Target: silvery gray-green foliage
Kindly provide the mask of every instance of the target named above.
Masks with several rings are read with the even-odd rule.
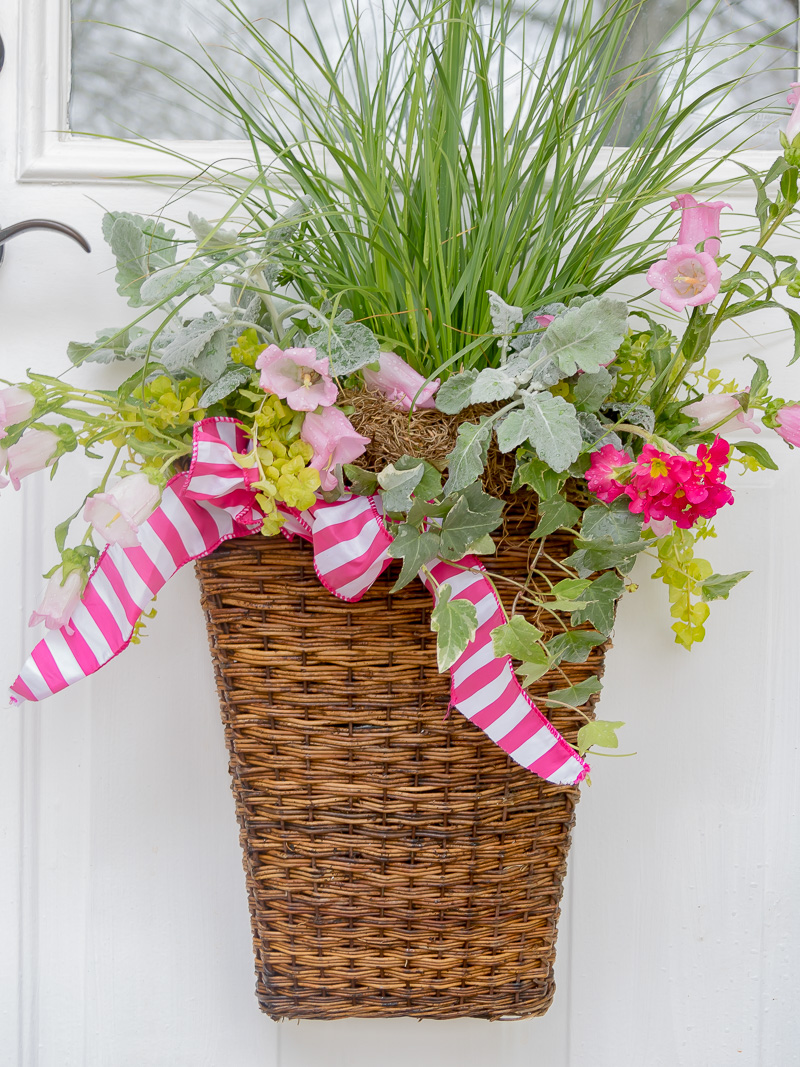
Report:
[[[374,334],[364,324],[351,322],[352,314],[349,310],[343,310],[326,326],[310,334],[307,339],[307,344],[317,349],[318,357],[328,357],[331,373],[337,376],[346,376],[369,364],[378,361],[380,356],[380,347]]]
[[[103,234],[115,257],[117,265],[116,279],[119,293],[134,307],[141,307],[147,302],[141,298],[141,286],[149,276],[174,264],[176,259],[177,247],[174,237],[176,231],[167,229],[164,225],[128,212],[110,212],[104,216],[102,227]]]
[[[487,294],[489,298],[489,312],[495,334],[499,336],[499,344],[501,351],[502,359],[505,360],[511,342],[511,338],[515,331],[515,327],[523,322],[524,316],[522,308],[508,304],[495,292],[487,289]]]
[[[572,306],[549,325],[542,336],[539,349],[548,355],[570,376],[579,370],[589,373],[597,373],[604,364],[612,360],[624,339],[627,323],[627,307],[624,301],[607,296],[589,299],[577,306]]]

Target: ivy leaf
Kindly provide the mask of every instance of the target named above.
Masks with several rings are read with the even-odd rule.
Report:
[[[593,630],[573,630],[558,634],[545,645],[554,663],[565,661],[572,663],[584,663],[594,647],[605,642],[606,636]]]
[[[532,661],[539,653],[543,651],[539,643],[543,633],[521,615],[513,615],[509,621],[493,629],[491,633],[494,655],[499,658],[508,655],[517,660],[524,661]]]
[[[378,474],[378,482],[382,490],[382,496],[385,509],[389,513],[407,512],[411,506],[411,495],[423,477],[424,471],[423,461],[419,459],[413,467],[400,468],[392,463]]]
[[[565,565],[574,568],[580,577],[587,577],[597,571],[616,569],[626,573],[631,569],[637,554],[647,548],[648,544],[643,540],[627,544],[616,544],[609,538],[588,541],[578,538],[574,541],[575,551],[564,560]]]
[[[510,376],[504,368],[488,368],[479,372],[472,387],[470,398],[471,404],[488,403],[510,398],[517,390],[517,384],[513,376]]]
[[[576,625],[584,622],[588,622],[607,637],[614,625],[615,605],[624,590],[624,581],[611,571],[607,571],[581,592],[582,607],[577,608],[571,615],[572,623]]]
[[[589,299],[580,306],[569,308],[564,314],[553,321],[544,333],[539,347],[542,353],[551,356],[568,375],[574,375],[578,369],[588,373],[595,373],[613,359],[625,336],[627,324],[627,307],[624,302],[607,296]]]
[[[445,495],[460,491],[476,481],[483,472],[490,442],[492,425],[488,416],[482,416],[478,423],[464,422],[459,427],[456,445],[447,458],[448,478],[444,488]]]
[[[527,459],[521,462],[518,457],[510,491],[515,492],[522,486],[528,486],[532,488],[540,499],[549,499],[558,493],[566,480],[566,475],[555,472],[538,458]]]
[[[602,684],[595,674],[588,678],[564,689],[550,691],[547,699],[578,707],[582,706],[589,700],[591,696],[601,691]]]
[[[442,558],[454,561],[462,558],[472,543],[497,528],[502,521],[502,514],[504,502],[485,493],[479,483],[472,483],[458,499],[452,508],[443,519],[441,531],[441,552]]]
[[[526,687],[532,684],[544,675],[552,667],[552,662],[548,654],[541,646],[537,646],[532,656],[518,667],[517,672],[521,678],[522,685]]]
[[[577,735],[578,752],[583,755],[592,747],[596,745],[605,748],[618,748],[619,743],[615,731],[624,726],[625,722],[615,721],[596,720],[581,727]]]
[[[627,498],[616,500],[609,505],[600,503],[589,507],[584,513],[581,529],[582,539],[589,540],[607,537],[615,544],[627,544],[639,541],[642,527],[642,518],[629,511]]]
[[[601,367],[596,373],[580,375],[574,385],[573,392],[576,410],[583,412],[597,412],[611,392],[614,382],[612,375],[606,369]]]
[[[532,539],[545,537],[560,528],[571,528],[580,519],[581,513],[579,509],[560,495],[556,495],[539,503],[539,522],[531,535]]]
[[[574,407],[561,397],[546,392],[533,395],[525,394],[524,407],[510,412],[497,428],[497,440],[500,451],[507,452],[528,441],[541,460],[556,472],[565,471],[577,458],[580,453],[582,442],[581,434]]]
[[[465,554],[468,555],[493,555],[496,551],[496,546],[491,534],[486,533],[469,545]]]
[[[565,601],[573,601],[582,596],[583,592],[592,584],[590,580],[586,579],[574,579],[569,578],[561,580],[554,585],[550,591],[553,596]]]
[[[754,459],[762,468],[774,470],[779,470],[778,466],[774,461],[768,451],[762,446],[754,442],[742,442],[740,443],[734,443],[733,447],[742,453]]]
[[[204,391],[199,401],[199,406],[206,408],[230,395],[237,390],[240,385],[249,380],[252,373],[248,367],[238,366],[227,371]]]
[[[737,584],[751,573],[750,571],[742,571],[729,574],[721,574],[715,573],[711,575],[701,583],[700,590],[703,600],[707,602],[719,599],[727,599],[731,591]]]
[[[317,349],[318,358],[328,357],[330,364],[330,371],[335,376],[346,376],[367,365],[378,361],[380,356],[380,346],[375,336],[363,323],[351,323],[352,313],[348,310],[343,310],[327,326],[309,335],[306,345]]]
[[[387,551],[392,558],[404,560],[400,574],[391,592],[397,592],[414,579],[422,566],[437,558],[439,551],[439,535],[431,531],[421,532],[409,523],[404,523],[399,528]]]
[[[353,493],[360,496],[365,496],[372,495],[377,492],[378,486],[378,479],[376,474],[358,467],[351,464],[344,464],[342,469],[344,476],[348,483]]]
[[[440,386],[435,396],[436,408],[445,414],[456,414],[471,404],[472,388],[478,376],[478,370],[468,370],[448,377]]]
[[[431,628],[437,635],[437,659],[439,671],[443,672],[451,667],[463,653],[476,634],[478,623],[476,607],[465,599],[450,599],[452,590],[448,583],[444,583],[438,588],[436,605],[431,615]]]

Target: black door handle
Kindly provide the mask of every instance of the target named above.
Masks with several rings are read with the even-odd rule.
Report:
[[[53,220],[41,219],[31,219],[11,225],[0,230],[0,264],[3,259],[5,242],[29,230],[44,229],[64,234],[78,243],[87,253],[91,251],[90,245],[80,232],[67,225]]]

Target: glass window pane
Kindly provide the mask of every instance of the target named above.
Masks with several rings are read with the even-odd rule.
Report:
[[[230,76],[253,83],[253,72],[245,57],[252,44],[219,0],[72,0],[72,78],[69,115],[71,130],[81,133],[171,139],[235,139],[244,136],[235,121],[224,113],[224,97],[208,80],[209,61],[204,52],[213,56]],[[723,71],[725,80],[734,74],[744,79],[727,100],[726,109],[749,108],[755,97],[765,98],[784,89],[797,75],[797,0],[702,0],[692,17],[695,28],[702,26],[713,10],[703,37],[709,41],[724,37],[726,42],[704,52],[701,60],[707,70],[725,54],[735,56]],[[645,17],[634,22],[620,61],[621,68],[652,50],[686,9],[687,0],[644,0]],[[341,23],[336,0],[307,0],[307,4],[290,2],[292,34],[302,43],[313,42],[312,26],[332,54],[337,54]],[[239,8],[272,43],[286,48],[287,0],[239,0]],[[535,62],[536,53],[547,43],[564,0],[538,0],[527,13],[524,48],[526,62]],[[609,140],[629,144],[646,120],[654,95],[652,81],[633,96],[623,119]],[[768,114],[731,130],[726,143],[737,144],[745,135],[778,121]],[[362,0],[364,34],[377,34],[376,14],[384,10],[381,0]],[[755,40],[777,30],[768,47],[746,48]],[[712,71],[705,76],[702,88],[712,88],[720,75]],[[217,106],[195,99],[183,86],[212,98]],[[680,49],[683,30],[668,39],[667,47]],[[598,7],[613,4],[616,0],[598,0]],[[775,143],[773,133],[763,143]]]

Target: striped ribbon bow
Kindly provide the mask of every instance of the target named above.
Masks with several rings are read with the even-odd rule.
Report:
[[[98,670],[128,646],[140,615],[168,580],[182,566],[213,551],[222,541],[258,532],[262,517],[249,484],[258,478],[257,471],[237,465],[232,453],[246,454],[251,442],[236,419],[209,418],[196,424],[190,470],[171,479],[163,493],[160,505],[138,531],[140,544],[132,549],[111,544],[104,550],[68,625],[48,633],[36,646],[11,688],[12,702],[41,700]],[[449,583],[452,598],[470,601],[477,610],[478,628],[474,639],[451,668],[451,703],[514,760],[551,783],[569,785],[581,781],[590,769],[541,713],[518,682],[509,657],[495,657],[490,632],[505,621],[505,614],[478,558],[468,555],[456,566],[436,558],[418,574],[435,599],[438,585]],[[298,535],[312,543],[316,573],[327,589],[344,601],[358,601],[392,561],[387,551],[392,540],[382,520],[380,497],[348,496],[331,504],[319,499],[306,511],[287,509],[283,531],[289,538]]]

